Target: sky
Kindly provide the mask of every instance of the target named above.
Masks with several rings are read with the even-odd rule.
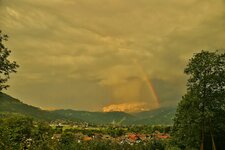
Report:
[[[205,50],[225,49],[225,0],[127,0],[11,0],[0,0],[0,30],[9,35],[9,41],[4,44],[12,51],[10,58],[17,61],[20,66],[17,73],[12,75],[9,83],[11,87],[4,92],[28,104],[50,110],[55,109],[69,109],[95,111],[136,111],[149,110],[161,107],[176,106],[185,93],[187,76],[182,72],[193,54]]]

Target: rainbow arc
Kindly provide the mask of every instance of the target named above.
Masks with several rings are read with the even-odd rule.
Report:
[[[135,60],[136,61],[134,61],[136,65],[139,70],[140,73],[143,78],[144,82],[145,80],[147,85],[149,89],[149,90],[152,95],[154,102],[154,108],[158,108],[160,107],[160,103],[159,96],[158,96],[153,84],[152,83],[148,75],[143,68],[142,65]]]

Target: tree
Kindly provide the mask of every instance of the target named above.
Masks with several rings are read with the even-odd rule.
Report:
[[[6,84],[5,84],[8,80],[10,77],[10,73],[15,73],[17,68],[20,66],[14,61],[10,61],[8,58],[11,52],[11,50],[10,50],[6,47],[5,46],[3,42],[8,40],[8,36],[4,34],[3,35],[1,29],[0,32],[0,91],[4,90],[2,89],[6,89],[10,86]]]
[[[69,132],[67,133],[63,133],[59,141],[58,145],[58,149],[61,150],[72,150],[77,148],[78,150],[79,148],[79,143],[78,143],[74,140],[76,139],[73,133],[69,133]]]
[[[12,116],[12,117],[1,119],[0,120],[0,149],[5,150],[17,150],[22,149],[26,140],[31,138],[32,134],[32,130],[34,129],[33,122],[33,121],[31,118],[18,116]]]
[[[53,134],[53,130],[49,125],[47,122],[39,121],[35,123],[36,128],[33,130],[32,137],[33,142],[30,147],[32,147],[32,149],[37,150],[49,150],[53,148],[50,148],[54,146],[54,145],[51,138],[52,138]]]
[[[208,149],[215,149],[221,145],[214,140],[219,138],[222,133],[224,133],[225,119],[224,117],[225,113],[225,53],[203,51],[196,54],[190,59],[188,64],[184,71],[189,77],[187,84],[187,93],[183,96],[181,101],[178,106],[176,116],[174,120],[173,135],[177,142],[180,146],[180,148],[193,148],[202,150],[211,147]]]

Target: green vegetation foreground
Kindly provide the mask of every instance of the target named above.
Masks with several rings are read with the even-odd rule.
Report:
[[[82,128],[78,130],[76,128],[70,129],[62,130],[61,126],[54,128],[49,126],[49,123],[45,122],[35,121],[31,118],[19,115],[2,114],[0,121],[0,150],[26,150],[24,149],[32,150],[110,150],[122,150],[153,150],[157,149],[160,150],[164,150],[169,144],[167,139],[161,139],[155,135],[157,134],[161,135],[158,131],[169,132],[164,130],[168,127],[157,127],[153,128],[149,127],[138,127],[140,128],[132,127],[126,131],[119,127],[111,128],[110,126],[106,127],[103,131],[95,130],[89,130],[86,128]],[[149,136],[148,139],[140,139],[136,137],[137,133],[142,130],[142,132],[152,133],[152,137]],[[131,132],[133,133],[129,136],[124,136]]]
[[[195,54],[193,58],[191,58],[187,66],[184,71],[189,77],[187,84],[187,93],[183,97],[181,101],[178,106],[176,116],[174,121],[173,136],[176,143],[181,149],[189,149],[214,150],[218,149],[220,150],[224,149],[225,141],[225,76],[225,53],[213,52],[201,51],[203,52]]]

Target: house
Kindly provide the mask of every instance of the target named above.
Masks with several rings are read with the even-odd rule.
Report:
[[[83,139],[83,141],[88,141],[92,140],[92,137],[86,136],[84,136]]]
[[[51,139],[55,140],[59,140],[61,138],[61,134],[53,134],[52,138]]]
[[[136,134],[128,134],[127,137],[130,143],[138,143],[142,142],[141,138]]]
[[[170,138],[170,135],[168,134],[160,134],[155,136],[158,138],[161,139],[166,139]]]
[[[170,135],[166,133],[160,133],[159,131],[155,131],[155,133],[153,135],[154,138],[161,139],[166,139],[170,138]]]

